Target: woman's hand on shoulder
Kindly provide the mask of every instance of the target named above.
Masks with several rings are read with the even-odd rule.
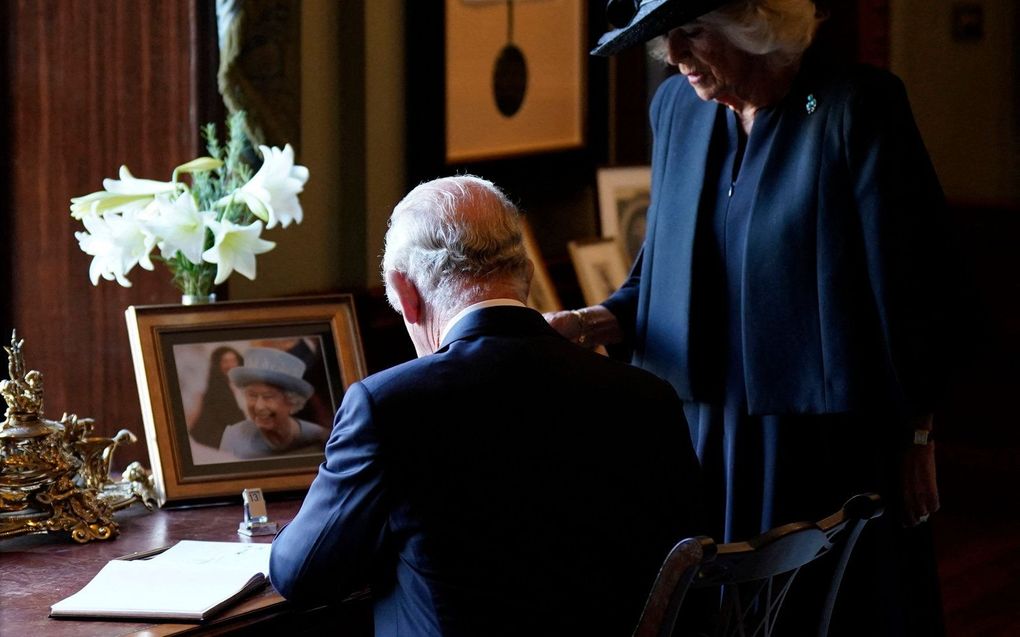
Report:
[[[605,306],[597,305],[574,310],[551,312],[543,315],[551,327],[573,343],[591,349],[601,345],[607,345],[620,342],[622,336],[619,324],[615,316]]]
[[[576,343],[581,333],[581,327],[580,322],[573,311],[566,310],[544,313],[543,316],[550,326],[568,340]]]

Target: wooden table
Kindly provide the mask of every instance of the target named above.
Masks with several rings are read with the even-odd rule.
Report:
[[[26,536],[0,541],[0,634],[13,636],[78,637],[251,634],[253,630],[267,633],[279,627],[281,634],[316,633],[316,627],[328,623],[330,634],[352,637],[371,636],[371,605],[365,597],[349,599],[334,607],[303,610],[294,609],[270,586],[204,624],[179,624],[146,622],[50,619],[48,615],[50,605],[80,590],[110,559],[171,544],[184,539],[214,541],[271,542],[273,536],[245,537],[237,534],[237,527],[242,518],[241,504],[149,511],[136,504],[114,514],[122,532],[116,540],[77,544],[64,534]],[[293,518],[301,504],[299,500],[268,502],[268,513],[272,521],[282,524]]]

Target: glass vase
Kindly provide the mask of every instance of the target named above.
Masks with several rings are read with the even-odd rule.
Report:
[[[182,294],[181,301],[181,305],[197,305],[213,303],[216,301],[216,293],[209,293],[204,295],[198,294]]]

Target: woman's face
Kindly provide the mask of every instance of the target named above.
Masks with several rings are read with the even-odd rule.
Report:
[[[245,387],[244,392],[249,419],[253,422],[264,435],[272,435],[286,430],[290,421],[291,406],[288,402],[284,393],[278,386],[260,382],[253,382]]]
[[[716,30],[696,21],[672,30],[665,36],[667,48],[667,61],[672,66],[676,66],[702,100],[713,100],[735,108],[740,106],[751,85],[753,68],[752,55],[735,47]]]
[[[240,362],[237,355],[233,351],[228,351],[223,354],[220,359],[219,365],[221,372],[225,375],[231,369],[240,365]]]

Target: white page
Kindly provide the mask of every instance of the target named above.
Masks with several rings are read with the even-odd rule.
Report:
[[[214,542],[182,540],[167,550],[147,560],[151,563],[171,562],[177,564],[209,565],[217,568],[228,569],[234,568],[246,571],[250,574],[259,573],[268,574],[271,544],[267,543]]]
[[[239,592],[255,575],[268,573],[269,544],[247,544],[223,542],[183,542],[154,558],[147,560],[112,560],[79,592],[51,606],[51,615],[70,615],[138,617],[155,617],[197,619],[206,611]]]

